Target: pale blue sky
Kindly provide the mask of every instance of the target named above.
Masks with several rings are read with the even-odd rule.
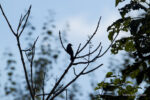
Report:
[[[108,46],[109,42],[107,38],[108,33],[106,31],[107,27],[114,21],[118,18],[119,18],[119,14],[117,8],[115,8],[115,0],[1,0],[0,2],[10,22],[15,30],[16,30],[16,25],[18,24],[19,18],[21,14],[24,14],[24,10],[28,8],[30,4],[32,5],[31,14],[31,16],[34,18],[30,21],[40,30],[45,18],[48,14],[48,10],[52,10],[56,13],[55,17],[57,30],[55,31],[63,30],[64,26],[68,22],[70,26],[70,30],[68,34],[69,41],[76,47],[80,42],[83,43],[87,40],[87,35],[92,34],[97,24],[97,22],[100,16],[102,16],[102,18],[99,30],[94,40],[94,44],[99,43],[101,40],[105,49]],[[1,56],[7,46],[8,47],[12,49],[10,50],[17,53],[17,50],[16,41],[9,28],[0,11],[0,40],[1,46],[0,50],[0,54]],[[100,80],[105,76],[99,73],[101,73],[106,71],[106,66],[102,68],[95,72],[97,74],[98,80]],[[109,62],[108,60],[110,53],[109,53],[100,61],[104,62],[104,64]],[[84,79],[80,78],[79,81]],[[38,33],[35,34],[38,35]]]
[[[38,28],[36,29],[40,28],[40,25],[42,25],[44,21],[43,19],[48,15],[48,9],[54,10],[56,13],[55,20],[56,18],[58,30],[61,30],[66,23],[67,22],[71,23],[70,24],[71,31],[68,35],[71,37],[73,36],[74,38],[74,35],[78,37],[78,34],[84,34],[84,36],[86,36],[85,34],[93,32],[94,29],[97,23],[99,16],[102,16],[101,26],[100,29],[101,33],[99,34],[107,34],[105,30],[106,30],[107,26],[111,24],[118,16],[117,8],[115,8],[115,0],[43,0],[10,0],[1,0],[0,4],[1,3],[4,9],[9,20],[13,26],[14,30],[15,29],[17,28],[15,27],[18,23],[18,21],[21,13],[22,14],[23,14],[25,9],[28,9],[29,5],[32,4],[32,7],[31,16],[33,16],[33,20],[32,21]],[[0,40],[2,40],[4,45],[5,42],[6,43],[5,45],[9,44],[12,39],[11,40],[12,37],[9,30],[7,25],[6,22],[1,14],[0,15],[0,20],[1,18],[0,24],[1,30],[3,36],[0,37]]]

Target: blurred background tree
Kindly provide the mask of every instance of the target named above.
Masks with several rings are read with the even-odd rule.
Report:
[[[43,81],[44,77],[46,77],[45,81],[56,81],[58,77],[54,76],[55,71],[57,70],[61,71],[61,68],[58,67],[58,63],[56,62],[64,62],[59,60],[65,60],[67,57],[64,56],[65,55],[60,52],[62,52],[61,49],[60,41],[56,32],[55,19],[55,14],[54,12],[50,10],[48,13],[48,15],[41,29],[41,33],[39,34],[38,32],[35,36],[36,30],[36,26],[35,26],[29,21],[34,17],[30,17],[26,27],[27,29],[26,33],[23,38],[23,42],[24,41],[28,44],[24,47],[27,48],[31,48],[34,40],[37,35],[37,34],[41,36],[40,37],[38,41],[38,44],[36,48],[35,54],[36,56],[33,65],[33,78],[36,89],[35,91],[38,93],[42,92],[40,91],[43,85],[43,83],[46,84]],[[30,95],[28,92],[27,85],[24,78],[23,73],[20,73],[23,75],[19,75],[21,74],[16,71],[20,70],[18,69],[19,65],[15,56],[17,56],[10,50],[6,50],[3,56],[5,56],[6,62],[6,67],[5,71],[7,72],[7,80],[5,84],[4,83],[5,87],[4,89],[6,97],[3,98],[7,98],[7,96],[8,96],[12,98],[12,100],[28,100],[30,99]],[[74,83],[71,87],[68,93],[68,98],[69,96],[70,100],[75,100],[77,94],[81,94],[77,87],[78,87],[78,83]],[[69,30],[69,26],[70,25],[66,24],[66,28],[63,31],[63,36],[66,37],[66,35]],[[33,52],[28,51],[26,53],[26,57],[27,57],[26,61],[27,63],[31,56],[31,54]],[[65,100],[65,94],[63,94],[58,97]],[[65,37],[63,41],[66,43],[67,41]],[[37,96],[37,100],[41,100],[41,98]],[[30,68],[28,66],[27,70],[30,72]],[[62,56],[65,58],[61,59],[61,57],[59,56]],[[29,77],[31,76],[30,74]]]
[[[60,47],[61,47],[59,38],[58,37],[56,30],[55,32],[56,29],[54,17],[54,12],[50,11],[48,16],[45,18],[47,18],[43,25],[41,29],[41,34],[37,33],[36,28],[30,21],[33,17],[29,17],[29,21],[26,26],[27,30],[25,32],[27,33],[23,36],[22,40],[28,45],[24,44],[23,47],[27,49],[32,48],[34,39],[37,35],[40,35],[38,42],[38,45],[36,45],[35,55],[33,63],[33,74],[32,72],[34,86],[36,93],[41,93],[41,89],[44,88],[46,89],[48,87],[43,87],[48,83],[57,81],[57,76],[53,76],[59,69],[61,73],[61,68],[57,67],[58,63],[57,62],[61,63],[65,65],[62,60],[65,60],[66,58],[62,52]],[[19,63],[15,56],[16,56],[15,53],[6,50],[5,54],[4,55],[6,59],[6,67],[7,77],[6,82],[4,85],[5,96],[4,98],[10,97],[14,100],[28,100],[31,98],[29,93],[28,92],[28,88],[26,84],[26,82],[24,78],[23,73],[19,73],[16,71],[20,70],[18,66],[19,66]],[[67,90],[68,92],[68,98],[69,100],[73,100],[81,98],[82,94],[80,90],[82,88],[80,87],[79,87],[78,83],[73,83],[69,89]],[[30,72],[30,67],[29,63],[31,58],[32,60],[32,51],[25,50],[26,61],[28,68],[27,66],[27,71]],[[66,37],[66,35],[69,30],[69,25],[67,24],[65,29],[63,31],[63,37]],[[66,99],[65,93],[62,93],[59,97],[58,99]],[[28,75],[28,76],[31,83],[31,74]],[[67,42],[66,38],[64,38],[63,42],[67,43]],[[37,100],[41,100],[41,98],[37,96],[36,98]],[[90,81],[91,85],[92,87],[93,85],[93,81]],[[34,34],[35,33],[36,33],[38,34]]]

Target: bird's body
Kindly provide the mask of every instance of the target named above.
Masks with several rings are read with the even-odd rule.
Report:
[[[74,57],[73,55],[73,53],[74,55],[73,50],[71,46],[73,45],[69,43],[67,46],[66,50],[67,52],[70,56],[70,60],[73,61]]]

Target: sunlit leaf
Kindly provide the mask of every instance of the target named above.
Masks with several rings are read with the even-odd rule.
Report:
[[[113,74],[113,72],[108,72],[106,75],[106,77],[111,77]]]

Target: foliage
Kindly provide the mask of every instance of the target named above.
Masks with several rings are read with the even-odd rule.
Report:
[[[132,59],[134,61],[129,63],[129,61],[125,60],[124,61],[124,62],[121,69],[122,79],[117,79],[122,81],[123,78],[123,84],[124,82],[125,84],[129,77],[130,78],[134,80],[135,78],[136,82],[132,82],[139,86],[144,82],[146,82],[147,86],[145,90],[143,90],[143,95],[145,96],[140,96],[140,95],[133,98],[130,100],[133,100],[138,97],[139,99],[146,100],[150,99],[149,97],[150,93],[150,85],[149,87],[150,79],[150,48],[150,22],[150,2],[147,0],[130,0],[130,2],[126,4],[122,7],[119,10],[121,17],[121,18],[117,20],[109,26],[107,30],[109,32],[108,39],[112,41],[113,39],[115,34],[125,35],[122,37],[115,42],[112,46],[111,51],[114,54],[118,54],[120,50],[121,51],[124,51],[129,55],[128,60]],[[116,5],[117,7],[120,3],[124,3],[126,1],[124,0],[116,0]],[[136,88],[136,91],[131,93],[138,93],[138,88]],[[109,72],[107,76],[107,77],[111,75],[112,73],[113,72]],[[116,88],[117,89],[118,88],[118,91],[120,91],[123,89],[119,87]],[[130,94],[130,91],[127,91],[127,89],[125,90],[127,94]],[[137,13],[137,15],[133,15],[133,11]],[[112,84],[108,83],[106,84],[110,85]],[[99,89],[100,89],[100,87],[96,87]],[[113,79],[114,82],[116,79]],[[112,88],[108,88],[106,89],[110,89]],[[131,89],[132,87],[128,88]]]
[[[119,75],[115,75],[111,72],[108,72],[106,75],[106,79],[103,81],[97,84],[97,88],[96,86],[95,90],[101,90],[101,94],[97,96],[97,99],[102,99],[102,98],[107,100],[111,99],[122,100],[130,100],[134,99],[134,98],[136,95],[136,93],[140,87],[134,85],[131,81],[127,81],[122,77]]]

